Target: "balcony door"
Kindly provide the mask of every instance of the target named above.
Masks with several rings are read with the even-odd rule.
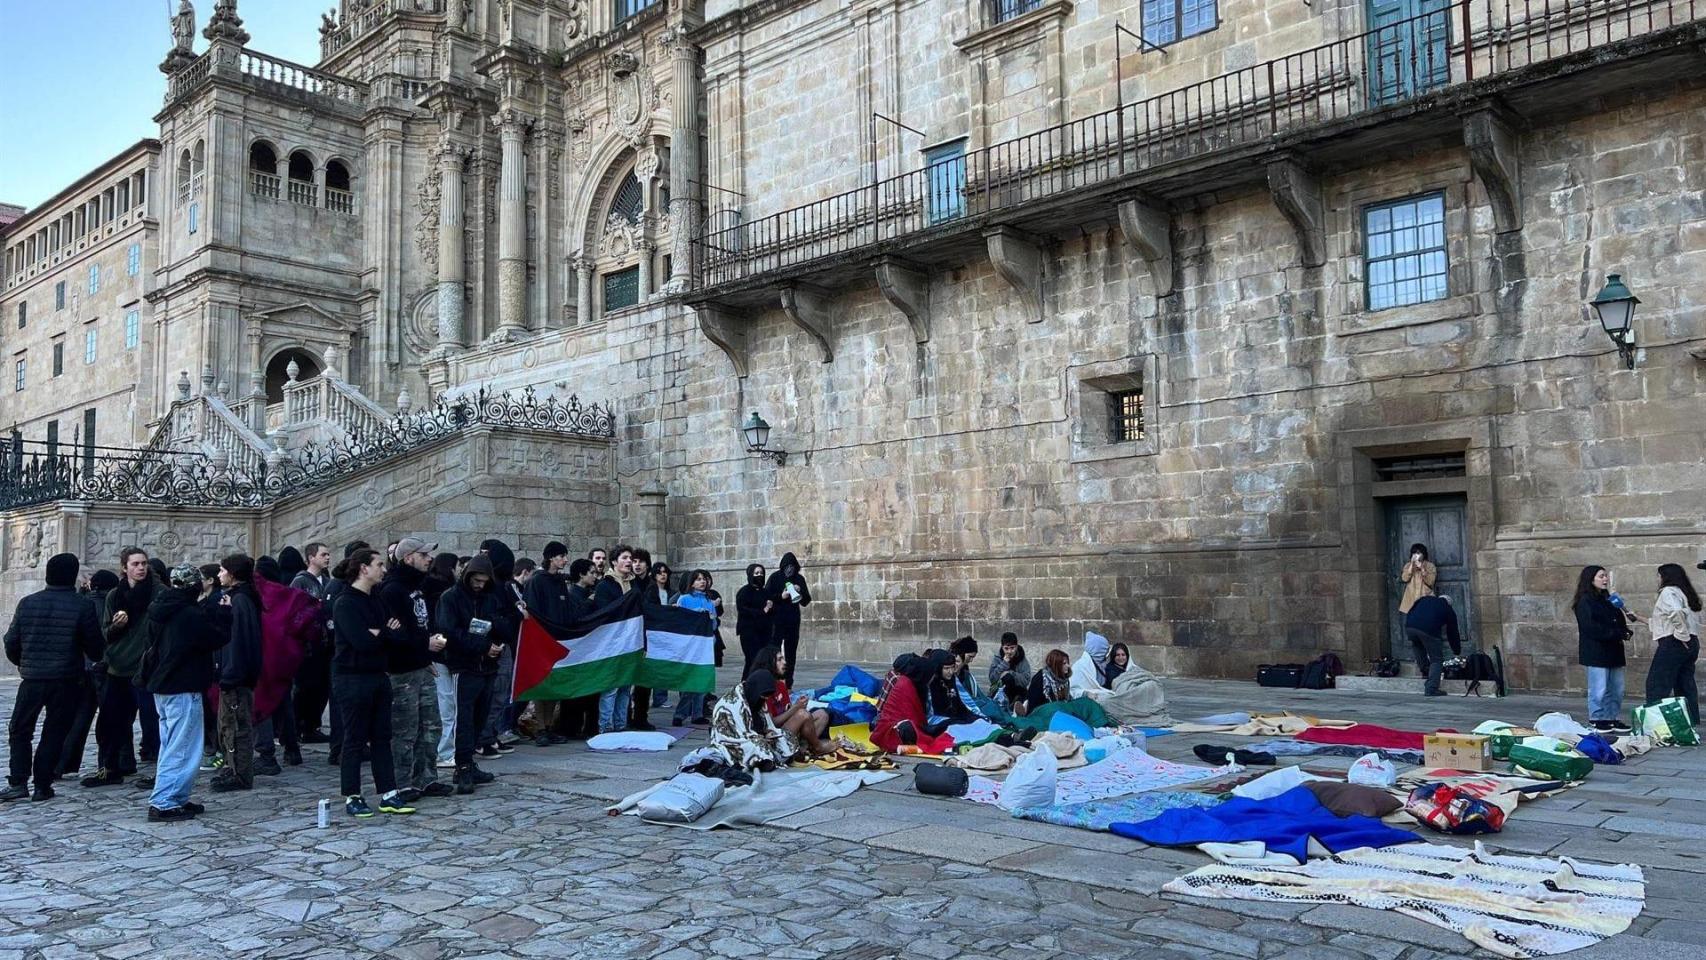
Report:
[[[1450,35],[1449,0],[1367,0],[1369,32],[1367,39],[1367,82],[1373,105],[1391,104],[1444,85],[1449,81],[1449,51]]]

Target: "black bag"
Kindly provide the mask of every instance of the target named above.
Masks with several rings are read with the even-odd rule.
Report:
[[[1394,658],[1388,656],[1375,659],[1373,666],[1373,675],[1382,678],[1391,678],[1400,676],[1401,670],[1399,662]]]
[[[1336,654],[1329,652],[1321,655],[1307,665],[1303,673],[1300,686],[1306,689],[1327,689],[1335,687],[1335,678],[1344,672],[1342,663]]]
[[[965,770],[940,764],[923,763],[915,767],[915,787],[920,793],[934,795],[954,797],[964,797],[969,785],[969,778]]]
[[[1469,655],[1462,679],[1469,681],[1464,696],[1473,693],[1481,696],[1480,685],[1483,680],[1494,682],[1497,696],[1505,696],[1505,686],[1501,669],[1492,657],[1485,653],[1477,652]]]
[[[1258,666],[1257,681],[1261,687],[1297,688],[1301,685],[1305,669],[1304,664],[1264,664]]]

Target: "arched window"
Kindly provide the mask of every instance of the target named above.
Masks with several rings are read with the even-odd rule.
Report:
[[[317,205],[317,190],[314,181],[314,160],[307,152],[298,150],[290,155],[288,163],[288,196],[292,202],[312,206]]]
[[[291,349],[282,351],[268,363],[265,374],[267,400],[269,404],[282,402],[284,386],[289,379],[287,368],[293,359],[299,367],[295,380],[300,383],[314,378],[320,375],[321,369],[319,362],[305,351]]]
[[[644,189],[633,173],[629,172],[620,183],[611,201],[610,211],[611,217],[619,217],[631,224],[639,225],[644,209]]]
[[[354,207],[348,168],[343,161],[335,159],[328,161],[325,169],[326,207],[337,212],[348,214],[353,213]]]
[[[191,152],[186,148],[181,153],[177,167],[177,201],[180,206],[187,203],[190,197],[191,185]]]
[[[280,181],[277,175],[277,153],[274,147],[265,141],[257,141],[250,147],[250,159],[251,189],[253,194],[266,199],[277,200],[280,196]]]

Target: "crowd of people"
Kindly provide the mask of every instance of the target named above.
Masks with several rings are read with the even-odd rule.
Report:
[[[377,812],[405,816],[423,799],[468,794],[496,779],[479,764],[513,752],[527,734],[541,748],[622,730],[652,730],[650,711],[667,705],[668,691],[622,687],[571,700],[511,703],[511,682],[521,623],[530,610],[565,624],[639,591],[645,604],[680,606],[709,616],[721,666],[723,604],[709,572],[698,568],[680,576],[642,548],[620,545],[571,560],[566,544],[550,541],[537,562],[490,538],[473,555],[461,556],[408,536],[381,549],[361,540],[347,544],[335,564],[331,547],[320,541],[254,559],[239,552],[212,564],[167,566],[137,546],[120,551],[118,571],[83,572],[77,555],[60,553],[46,562],[46,588],[20,600],[5,638],[5,652],[21,677],[9,726],[10,770],[0,801],[52,799],[57,782],[78,776],[92,730],[96,743],[96,769],[79,781],[89,789],[129,784],[148,791],[148,819],[186,821],[205,809],[190,797],[198,772],[213,772],[207,788],[216,793],[254,790],[257,778],[304,762],[302,744],[326,743],[347,813],[364,819],[376,815],[363,792],[364,765],[375,789]],[[773,575],[753,563],[738,597],[745,676],[759,659],[788,679],[799,636],[800,611],[811,599],[797,559],[790,552]],[[675,724],[709,723],[710,698],[704,693],[679,693],[673,714]],[[823,735],[820,718],[796,711],[783,722]]]

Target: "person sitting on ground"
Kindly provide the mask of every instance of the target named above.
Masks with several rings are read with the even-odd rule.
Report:
[[[979,717],[961,699],[955,680],[960,668],[960,659],[947,650],[933,649],[926,651],[925,657],[929,664],[929,677],[927,682],[929,718],[928,729],[932,732],[943,730],[950,726],[974,722]]]
[[[999,651],[992,660],[988,674],[990,687],[997,702],[1007,707],[1016,714],[1023,715],[1033,671],[1016,634],[1010,631],[1002,634]]]
[[[773,722],[767,709],[767,701],[776,693],[778,680],[769,670],[759,667],[718,701],[711,718],[710,745],[732,766],[745,770],[757,769],[767,771],[786,764],[801,750],[794,733],[778,728]]]
[[[1046,655],[1043,668],[1035,673],[1027,693],[1027,704],[1032,711],[1046,703],[1067,701],[1072,698],[1072,674],[1066,652],[1054,648]]]
[[[1112,693],[1107,675],[1111,651],[1110,643],[1105,637],[1093,632],[1086,632],[1084,642],[1084,651],[1071,666],[1071,693],[1073,697],[1083,696],[1099,701]]]
[[[1111,648],[1104,674],[1104,682],[1111,690],[1117,679],[1126,672],[1130,664],[1130,656],[1128,647],[1123,643],[1114,643]]]
[[[925,702],[929,686],[930,662],[926,657],[909,653],[896,658],[885,680],[878,707],[878,715],[872,726],[871,740],[874,745],[890,753],[940,753],[952,748],[952,739],[941,735],[941,729],[928,730]]]
[[[972,636],[963,636],[954,641],[950,646],[949,651],[956,659],[957,669],[953,678],[953,683],[959,698],[972,712],[976,713],[976,701],[983,696],[971,667],[978,653],[978,644]]]
[[[769,669],[775,679],[775,690],[765,701],[765,709],[777,727],[795,735],[803,740],[813,755],[822,755],[833,751],[824,741],[830,724],[830,714],[824,709],[809,709],[807,698],[803,695],[795,699],[784,679],[787,665],[785,653],[781,647],[772,645],[760,652],[757,669]]]

